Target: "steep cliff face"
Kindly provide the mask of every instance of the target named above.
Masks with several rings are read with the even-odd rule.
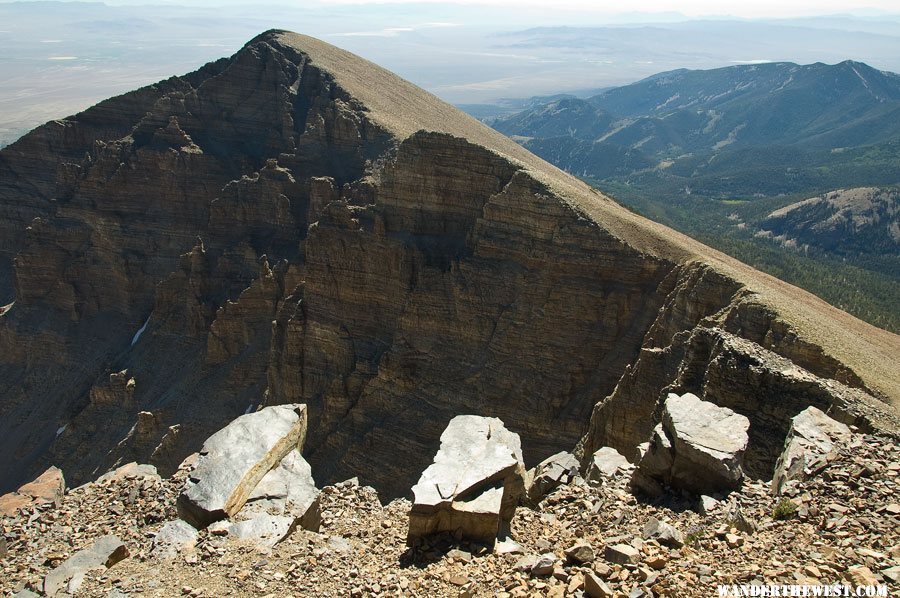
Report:
[[[860,425],[894,429],[900,381],[894,362],[900,340],[674,233],[641,219],[410,84],[356,57],[310,38],[278,31],[262,34],[235,55],[197,71],[105,102],[77,116],[43,126],[0,153],[0,286],[4,307],[0,314],[0,453],[14,456],[0,464],[0,489],[10,488],[48,462],[57,463],[75,485],[122,460],[142,459],[169,471],[223,423],[260,404],[307,403],[310,415],[307,457],[322,482],[357,475],[388,495],[405,494],[436,448],[440,433],[454,414],[472,413],[499,417],[522,437],[527,464],[580,442],[583,451],[608,443],[629,453],[650,435],[659,400],[668,389],[688,390],[750,416],[754,474],[766,476],[791,416],[813,403]]]

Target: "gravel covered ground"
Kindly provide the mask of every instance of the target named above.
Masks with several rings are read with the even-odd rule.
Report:
[[[58,564],[102,535],[114,534],[127,544],[130,556],[114,566],[89,573],[77,594],[87,596],[224,596],[363,596],[376,595],[439,596],[578,596],[584,589],[586,575],[603,583],[590,589],[594,595],[651,596],[717,595],[717,584],[886,584],[892,596],[900,589],[900,448],[888,438],[856,435],[815,479],[798,486],[789,496],[797,512],[785,503],[778,510],[785,519],[775,519],[778,502],[764,482],[747,482],[742,490],[710,506],[705,515],[687,498],[668,499],[665,504],[642,502],[628,492],[628,474],[621,474],[594,488],[581,481],[556,489],[534,511],[520,506],[512,523],[512,542],[499,542],[494,551],[442,535],[412,549],[406,547],[408,500],[396,500],[382,507],[374,490],[351,481],[324,488],[321,497],[323,521],[320,534],[299,530],[270,550],[202,532],[196,548],[168,562],[149,557],[152,538],[163,522],[176,518],[174,504],[185,474],[166,479],[133,476],[84,486],[67,492],[60,507],[27,508],[1,521],[6,553],[0,543],[0,592],[9,597],[24,588],[39,591],[45,575]],[[683,535],[684,546],[674,548],[644,537],[643,528],[652,517],[670,524]],[[565,551],[579,543],[587,545],[568,558]],[[622,545],[635,549],[624,553],[607,548]]]

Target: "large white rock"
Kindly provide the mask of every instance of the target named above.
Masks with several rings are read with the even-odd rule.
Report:
[[[838,443],[849,440],[851,432],[848,426],[833,419],[817,408],[811,406],[795,416],[786,437],[784,449],[777,462],[772,482],[772,489],[776,494],[780,494],[786,482],[793,480],[805,480],[812,476],[819,467],[824,464],[828,455]]]
[[[690,393],[680,396],[670,393],[665,402],[661,422],[654,430],[647,453],[643,456],[632,478],[632,487],[652,495],[663,493],[666,486],[690,491],[699,494],[708,494],[738,488],[743,478],[742,459],[748,443],[749,419],[733,411],[702,400]]]
[[[316,488],[310,467],[298,450],[292,450],[278,465],[265,475],[249,497],[243,508],[229,521],[222,521],[215,524],[216,529],[232,537],[253,542],[263,547],[271,547],[291,534],[298,526],[310,531],[318,532],[321,524],[319,496],[320,491]]]
[[[412,542],[422,536],[444,531],[460,534],[463,538],[492,544],[500,532],[507,529],[516,507],[524,495],[524,467],[519,436],[507,430],[499,419],[476,416],[457,416],[451,420],[441,437],[441,445],[432,465],[425,470],[412,490],[414,499],[410,514],[408,541]]]
[[[301,527],[310,531],[318,532],[321,522],[321,514],[319,500],[320,491],[316,487],[310,466],[302,456],[299,450],[293,450],[274,468],[266,474],[248,498],[246,503],[237,516],[237,520],[260,513],[293,517]]]
[[[177,503],[179,516],[200,530],[215,521],[234,516],[244,505],[262,479],[292,451],[302,449],[306,434],[307,414],[305,405],[294,404],[268,407],[256,412],[239,417],[207,439],[191,472]]]

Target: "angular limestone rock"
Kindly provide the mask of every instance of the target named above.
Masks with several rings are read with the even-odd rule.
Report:
[[[811,406],[794,416],[785,441],[784,449],[777,462],[772,481],[772,489],[776,494],[780,494],[786,482],[793,480],[808,480],[826,461],[828,455],[837,443],[848,440],[851,436],[851,431],[846,425],[834,420],[815,407]]]
[[[179,516],[199,529],[215,521],[235,515],[241,508],[267,473],[281,462],[292,450],[302,448],[306,433],[307,413],[305,405],[293,404],[268,407],[257,412],[241,416],[208,438],[177,502]]]
[[[102,537],[89,547],[78,552],[51,571],[44,580],[44,593],[48,596],[54,596],[63,591],[74,595],[83,580],[85,574],[92,569],[111,567],[129,555],[128,549],[123,542],[113,535]]]
[[[172,559],[182,552],[193,548],[197,542],[198,534],[197,530],[192,526],[184,521],[179,519],[165,523],[161,528],[154,538],[151,551],[151,555],[160,559]]]
[[[528,473],[526,477],[531,479],[527,489],[527,503],[532,506],[536,505],[547,495],[561,485],[571,483],[578,474],[579,464],[577,460],[570,452],[560,452],[544,460]]]
[[[654,429],[649,448],[632,477],[632,487],[651,495],[660,495],[667,486],[701,494],[736,489],[743,479],[742,458],[748,443],[749,420],[744,416],[701,399],[690,393],[680,396],[670,393],[665,403],[661,423]]]
[[[287,537],[298,527],[317,532],[321,524],[321,514],[318,490],[315,485],[310,467],[298,450],[293,450],[274,468],[266,474],[248,498],[243,508],[229,521],[221,521],[214,524],[215,531],[243,540],[249,540],[261,546],[270,548]]]
[[[608,447],[602,447],[593,454],[590,464],[588,465],[587,478],[588,482],[599,482],[606,478],[612,477],[621,471],[625,471],[631,467],[630,462],[614,448]]]
[[[565,550],[566,560],[571,563],[580,564],[590,563],[594,560],[595,556],[594,550],[590,544],[584,541],[580,541]]]
[[[441,446],[432,464],[422,474],[418,482],[412,489],[414,499],[410,514],[408,540],[410,544],[419,537],[443,531],[457,533],[466,539],[493,544],[498,534],[507,529],[516,507],[525,494],[523,459],[518,435],[507,430],[499,419],[467,415],[453,418],[441,436]]]
[[[258,514],[264,514],[293,517],[302,528],[317,532],[321,523],[321,514],[319,500],[319,491],[315,485],[310,466],[302,456],[299,450],[293,450],[274,468],[266,474],[250,495],[246,503],[237,516],[237,521]]]

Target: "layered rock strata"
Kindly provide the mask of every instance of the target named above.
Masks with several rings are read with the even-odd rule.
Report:
[[[308,37],[274,30],[258,36],[233,56],[41,127],[0,151],[0,450],[0,490],[9,490],[56,462],[75,486],[123,462],[151,462],[165,475],[230,420],[261,405],[306,403],[310,425],[305,454],[322,483],[358,475],[388,497],[405,494],[434,454],[445,422],[464,412],[500,418],[526,441],[524,459],[530,465],[580,443],[584,460],[606,445],[632,459],[653,430],[668,392],[691,393],[750,418],[747,472],[770,477],[794,416],[811,404],[863,429],[897,430],[899,337],[864,324],[814,298],[630,212],[418,88],[367,61]]]

